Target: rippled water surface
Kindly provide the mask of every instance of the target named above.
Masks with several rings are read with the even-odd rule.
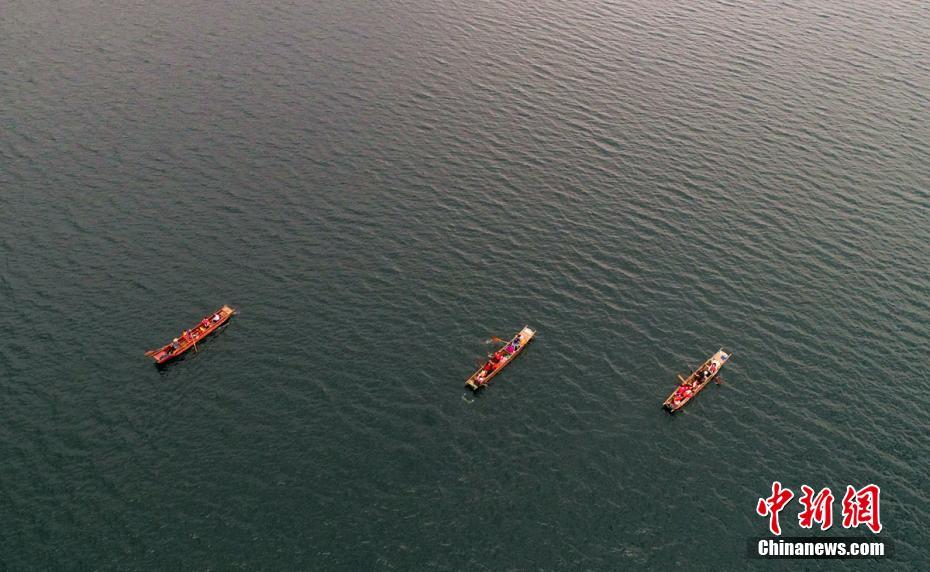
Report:
[[[927,312],[930,307],[930,9],[925,2],[813,1],[776,2],[343,0],[251,2],[12,0],[0,8],[0,398],[0,569],[734,569],[769,567],[746,559],[746,539],[766,532],[753,507],[777,478],[790,487],[881,484],[883,536],[896,544],[895,569],[925,569],[930,532]],[[230,327],[189,358],[159,373],[141,355],[224,302],[242,309]],[[736,352],[723,386],[712,386],[675,418],[658,409],[679,373],[722,346]],[[527,323],[539,337],[486,391],[474,398],[461,387],[492,335],[508,336]],[[808,561],[805,569],[869,569],[852,563]],[[787,532],[799,533],[794,509],[782,513]]]

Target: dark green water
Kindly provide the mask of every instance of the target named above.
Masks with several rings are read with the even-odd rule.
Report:
[[[0,569],[30,569],[783,569],[746,559],[746,539],[767,532],[753,508],[776,479],[793,488],[880,484],[883,534],[897,549],[886,569],[925,569],[930,532],[927,311],[930,307],[930,8],[917,2],[713,2],[449,1],[99,2],[7,2],[0,18],[0,503]],[[142,355],[223,302],[238,306],[242,315],[198,354],[159,373]],[[537,342],[476,398],[461,388],[491,335],[508,336],[526,323],[539,330]],[[723,386],[709,388],[678,417],[658,409],[679,373],[723,346],[736,352]],[[794,561],[793,569],[872,569],[877,563]],[[781,516],[787,534],[800,533],[793,506]]]

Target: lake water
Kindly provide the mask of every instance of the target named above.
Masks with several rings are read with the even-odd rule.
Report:
[[[930,5],[916,2],[814,1],[775,2],[346,0],[13,2],[0,9],[0,511],[0,569],[104,569],[782,569],[746,558],[746,539],[767,533],[754,505],[776,479],[793,488],[830,486],[839,500],[847,484],[882,486],[882,537],[895,543],[896,557],[881,568],[921,570],[930,544],[928,326],[930,294]],[[159,372],[143,354],[226,302],[242,312],[197,354]],[[721,386],[711,386],[674,418],[659,410],[676,378],[722,346],[736,353]],[[538,330],[537,340],[485,391],[475,396],[462,387],[494,336],[507,337],[526,324]],[[806,569],[873,569],[878,563],[807,561]],[[801,534],[793,507],[781,514],[786,534]],[[873,535],[836,526],[827,535]]]

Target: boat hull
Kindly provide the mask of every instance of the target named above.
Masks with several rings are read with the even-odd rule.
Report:
[[[724,365],[726,365],[732,357],[732,352],[726,352],[722,347],[698,368],[693,371],[687,378],[682,378],[679,374],[679,380],[682,381],[662,404],[663,409],[672,414],[679,410],[692,400],[709,384],[717,378]],[[676,391],[687,383],[692,386],[692,395],[676,400]],[[707,368],[711,368],[712,364],[714,366],[709,376],[704,381],[698,382],[697,377],[699,373]]]
[[[218,310],[210,314],[210,318],[218,314],[219,320],[215,322],[211,320],[208,327],[199,324],[191,329],[189,338],[179,338],[178,348],[172,348],[171,344],[146,352],[146,355],[152,358],[156,366],[162,366],[178,359],[192,350],[197,351],[197,344],[224,328],[237,312],[234,308],[224,305]]]
[[[498,374],[518,356],[520,355],[527,346],[535,337],[536,331],[524,325],[524,328],[510,340],[515,340],[519,335],[520,339],[520,345],[513,354],[506,356],[494,370],[488,374],[481,376],[482,368],[475,372],[467,379],[465,384],[467,388],[476,391],[488,385],[491,380]]]

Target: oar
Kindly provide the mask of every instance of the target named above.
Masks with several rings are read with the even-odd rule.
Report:
[[[495,336],[491,336],[490,339],[495,342],[503,344],[507,344],[508,342],[500,338]]]

